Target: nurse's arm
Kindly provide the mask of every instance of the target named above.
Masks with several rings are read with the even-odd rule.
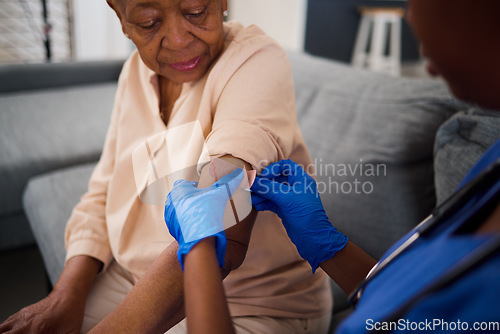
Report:
[[[331,258],[320,263],[320,267],[332,278],[347,295],[351,294],[367,275],[372,268],[378,262],[365,252],[357,245],[349,241],[343,249],[339,251]]]
[[[194,246],[189,253],[185,255],[184,262],[185,306],[189,333],[218,334],[232,334],[234,331],[225,295],[215,249],[215,242],[214,238],[205,238]]]

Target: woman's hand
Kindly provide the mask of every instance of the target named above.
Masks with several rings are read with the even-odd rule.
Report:
[[[84,314],[86,298],[96,274],[102,266],[102,262],[87,256],[77,256],[70,259],[67,263],[58,281],[55,285],[53,290],[47,297],[36,303],[22,309],[0,324],[0,333],[79,333],[82,325]]]
[[[224,231],[223,224],[223,219],[225,208],[230,197],[240,184],[245,174],[242,169],[237,169],[231,173],[226,175],[210,186],[206,188],[197,188],[197,183],[180,180],[176,181],[173,188],[168,195],[166,202],[164,215],[166,223],[170,233],[179,242],[178,259],[183,270],[184,255],[188,253],[194,245],[202,239],[211,236],[216,236],[216,248],[219,265],[222,267],[224,263],[225,250],[227,242]]]
[[[47,297],[36,303],[28,306],[22,309],[10,317],[0,325],[0,333],[79,333],[82,325],[84,313],[85,299],[83,301],[75,299],[65,293],[53,291]]]
[[[315,180],[305,172],[301,166],[290,160],[283,160],[266,167],[259,177],[257,177],[251,188],[252,192],[252,203],[257,210],[262,211],[270,210],[280,217],[289,237],[296,246],[300,255],[309,262],[314,272],[321,262],[331,258],[347,244],[347,238],[333,227],[325,213],[317,188]]]

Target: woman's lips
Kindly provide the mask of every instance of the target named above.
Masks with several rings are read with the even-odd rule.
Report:
[[[199,56],[185,62],[171,63],[168,65],[170,66],[176,70],[181,72],[185,72],[190,71],[194,69],[199,65],[201,58],[201,56]]]

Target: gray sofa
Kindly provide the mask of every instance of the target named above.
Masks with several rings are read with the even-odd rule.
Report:
[[[0,251],[8,250],[31,245],[35,242],[22,205],[22,195],[29,179],[34,176],[59,169],[94,161],[99,157],[113,100],[113,94],[123,61],[69,63],[53,65],[41,64],[0,66]]]
[[[495,112],[481,110],[451,99],[446,86],[440,81],[395,78],[355,69],[332,61],[296,53],[289,53],[295,82],[298,119],[315,164],[318,183],[326,210],[335,225],[374,257],[380,257],[387,248],[429,213],[436,203],[450,194],[473,163],[500,135],[500,119]],[[0,96],[0,186],[1,192],[0,249],[33,242],[24,215],[28,217],[35,238],[42,253],[50,280],[54,284],[63,267],[64,255],[64,227],[73,207],[86,189],[90,174],[99,156],[111,112],[116,82],[121,62],[46,65],[0,69],[1,83]],[[334,326],[350,311],[345,296],[334,283]]]

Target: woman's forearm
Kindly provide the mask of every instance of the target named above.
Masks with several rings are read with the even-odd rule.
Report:
[[[66,264],[63,271],[60,276],[53,289],[53,293],[60,293],[68,297],[72,297],[85,302],[96,275],[102,267],[103,263],[97,259],[87,256],[76,256],[70,259]]]
[[[332,258],[320,263],[320,267],[332,278],[347,295],[349,295],[367,275],[371,268],[378,262],[360,248],[360,247],[349,241],[346,246],[335,254]]]
[[[225,334],[234,332],[222,284],[222,279],[215,252],[214,242],[214,238],[207,238],[196,244],[190,252],[185,257],[185,270],[184,275],[185,297],[187,322],[189,333],[202,333],[206,334],[215,333]]]
[[[176,256],[178,245],[174,242],[164,250],[117,308],[95,327],[92,329],[91,333],[157,333],[164,332],[172,327],[184,318],[183,274]]]

